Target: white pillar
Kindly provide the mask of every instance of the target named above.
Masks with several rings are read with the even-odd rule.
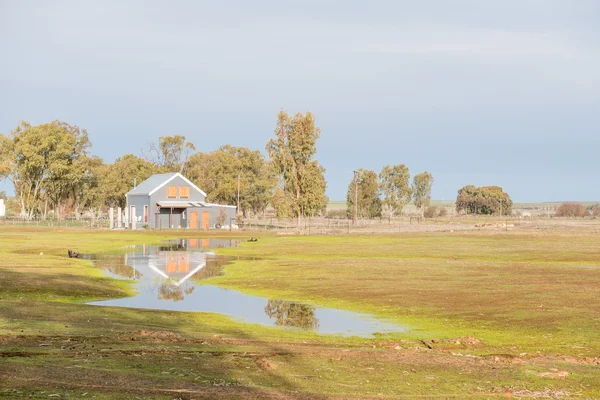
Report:
[[[122,217],[123,217],[122,213],[122,209],[123,208],[119,207],[117,209],[117,226],[118,228],[122,228]]]
[[[131,229],[134,230],[136,229],[136,221],[137,223],[136,211],[135,206],[131,206],[131,216],[130,214],[131,222]]]
[[[114,208],[110,207],[112,208],[109,208],[109,229],[114,229]]]

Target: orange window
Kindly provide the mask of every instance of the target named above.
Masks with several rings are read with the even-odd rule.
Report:
[[[170,198],[176,198],[177,196],[177,187],[175,186],[169,186],[167,189],[167,197]]]
[[[189,198],[189,194],[190,192],[189,187],[180,187],[179,190],[179,197],[182,198]]]

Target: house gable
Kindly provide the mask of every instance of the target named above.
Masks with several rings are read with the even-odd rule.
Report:
[[[205,198],[206,198],[207,194],[195,185],[188,179],[181,174],[179,173],[175,173],[161,184],[156,187],[147,194],[151,196],[155,193],[160,189],[171,182],[176,178],[180,178],[187,183],[191,189],[195,190],[201,194]],[[180,193],[178,193],[177,197],[180,197]],[[189,193],[188,196],[189,198]]]
[[[171,202],[175,203],[182,202],[202,202],[206,201],[206,197],[205,193],[194,185],[187,179],[179,174],[177,174],[165,181],[149,192],[148,197],[153,206],[155,206],[160,202]]]

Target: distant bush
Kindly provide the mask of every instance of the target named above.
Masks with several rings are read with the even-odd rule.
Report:
[[[593,216],[596,217],[600,217],[600,203],[596,203],[589,207],[588,208],[589,213]]]
[[[448,215],[448,209],[444,207],[430,206],[425,209],[423,214],[424,218],[429,218],[444,217]]]
[[[555,212],[555,215],[559,217],[583,217],[589,215],[587,210],[581,203],[569,202],[564,202],[559,206]]]
[[[425,209],[423,214],[424,218],[433,218],[437,217],[438,213],[437,207],[435,206],[430,206]]]
[[[507,215],[511,215],[513,203],[508,194],[503,191],[501,187],[495,186],[476,187],[472,185],[467,185],[460,189],[456,201],[456,209],[457,213],[488,215],[496,214]]]
[[[347,211],[346,209],[336,209],[334,210],[328,210],[326,216],[327,218],[334,219],[344,219],[348,218]]]

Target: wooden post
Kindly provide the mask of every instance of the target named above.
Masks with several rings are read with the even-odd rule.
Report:
[[[237,180],[237,207],[236,212],[239,213],[240,213],[240,173],[238,173]]]
[[[354,201],[353,220],[353,224],[356,225],[357,223],[358,203],[358,184],[357,175],[358,171],[354,171]]]

